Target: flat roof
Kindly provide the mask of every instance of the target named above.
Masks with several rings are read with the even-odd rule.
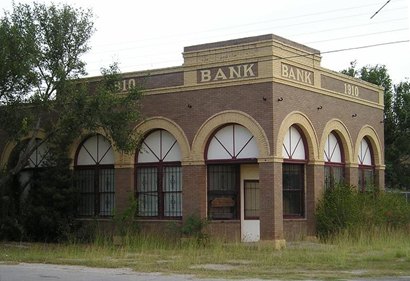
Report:
[[[204,50],[209,49],[219,48],[238,45],[245,44],[254,43],[264,41],[275,41],[286,44],[305,51],[311,53],[318,54],[319,56],[320,52],[319,50],[304,45],[287,39],[273,34],[267,34],[263,35],[242,38],[229,40],[210,43],[201,44],[184,47],[184,52],[191,52]]]

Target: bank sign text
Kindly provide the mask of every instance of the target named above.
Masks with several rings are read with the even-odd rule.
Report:
[[[243,79],[250,78],[258,76],[258,72],[257,63],[250,63],[246,64],[243,64],[230,66],[226,66],[214,68],[198,70],[197,73],[197,81],[200,83],[213,82],[230,80]]]
[[[305,69],[293,66],[288,64],[282,63],[281,68],[281,75],[282,77],[296,81],[307,84],[312,85],[314,84],[314,75],[312,71],[309,71]]]

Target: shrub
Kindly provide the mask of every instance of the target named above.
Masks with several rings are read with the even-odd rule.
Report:
[[[139,231],[139,227],[137,223],[135,221],[135,217],[138,211],[138,206],[137,202],[134,197],[130,197],[129,199],[129,203],[127,208],[120,212],[116,209],[114,215],[113,220],[115,227],[115,234],[120,236],[124,236],[128,234],[132,234],[137,232]]]
[[[358,192],[353,186],[340,185],[326,190],[323,197],[319,202],[316,212],[317,226],[317,233],[320,238],[326,239],[343,231],[347,231],[352,233],[357,233],[377,228],[401,228],[406,229],[410,223],[410,205],[399,194],[382,192],[377,189],[373,189],[368,192]]]
[[[188,216],[186,220],[183,224],[180,229],[180,233],[185,237],[189,238],[193,238],[195,239],[197,244],[199,245],[203,245],[203,246],[207,244],[209,239],[208,234],[204,233],[205,228],[208,223],[209,222],[205,219],[200,218],[198,215],[193,214],[193,215]]]
[[[354,187],[342,185],[338,185],[332,188],[326,189],[324,196],[319,202],[316,212],[317,228],[318,235],[322,238],[340,232],[341,230],[349,228],[357,224],[359,219],[358,200]]]

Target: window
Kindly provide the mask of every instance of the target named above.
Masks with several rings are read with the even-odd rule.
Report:
[[[329,188],[344,182],[344,171],[343,156],[340,142],[339,137],[333,132],[328,135],[325,146],[324,153],[324,157],[325,163],[324,170],[325,188]]]
[[[112,216],[115,208],[115,188],[114,165],[114,156],[113,149],[109,141],[101,135],[95,135],[84,141],[79,148],[77,153],[75,170],[76,186],[80,194],[78,213],[79,216],[87,217],[100,216],[105,217]]]
[[[240,218],[240,165],[243,163],[256,163],[259,152],[255,138],[247,128],[237,124],[229,124],[216,131],[216,132],[209,141],[207,153],[208,183],[208,218],[215,220],[236,220]]]
[[[282,169],[283,176],[282,180],[283,194],[283,216],[288,218],[297,217],[304,217],[305,199],[305,172],[306,154],[304,141],[300,132],[296,126],[291,126],[285,136],[283,144],[282,151],[284,162]]]
[[[239,199],[239,176],[240,169],[239,165],[208,165],[208,215],[210,219],[238,219],[239,217],[238,203]]]
[[[284,216],[291,217],[300,217],[304,215],[304,164],[283,164],[283,212]]]
[[[37,179],[41,176],[40,171],[49,164],[47,161],[47,157],[49,153],[49,147],[39,139],[34,140],[38,146],[30,156],[25,166],[20,172],[18,176],[18,180],[22,189],[27,191],[31,189],[36,182]],[[14,166],[18,160],[19,155],[22,150],[25,149],[28,144],[28,141],[24,141],[16,146],[10,158],[9,163],[10,166]]]
[[[145,138],[137,155],[136,184],[137,188],[138,216],[142,217],[166,219],[182,217],[182,174],[180,161],[181,159],[181,154],[179,146],[175,138],[168,132],[161,129],[151,133]]]
[[[244,200],[245,204],[244,209],[244,213],[245,219],[259,219],[260,202],[259,181],[257,180],[246,180],[244,183]]]
[[[373,162],[373,158],[371,146],[367,138],[363,138],[360,144],[358,156],[359,168],[359,181],[358,183],[360,191],[365,191],[370,188],[374,187],[375,181],[374,179],[375,175]]]

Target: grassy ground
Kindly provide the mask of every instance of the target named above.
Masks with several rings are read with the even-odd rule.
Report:
[[[98,239],[92,244],[71,243],[67,244],[5,243],[0,243],[0,261],[4,263],[12,263],[27,262],[78,265],[97,267],[126,267],[143,272],[184,273],[193,274],[199,277],[215,277],[247,279],[245,278],[277,279],[313,279],[335,280],[347,278],[372,277],[410,275],[410,231],[391,232],[387,230],[374,233],[360,232],[353,236],[349,234],[343,234],[325,243],[300,242],[288,243],[287,248],[283,250],[273,250],[268,244],[227,244],[212,240],[207,246],[199,246],[194,243],[182,243],[178,241],[171,242],[151,237],[130,237],[120,246],[112,244],[110,240],[103,238]]]

